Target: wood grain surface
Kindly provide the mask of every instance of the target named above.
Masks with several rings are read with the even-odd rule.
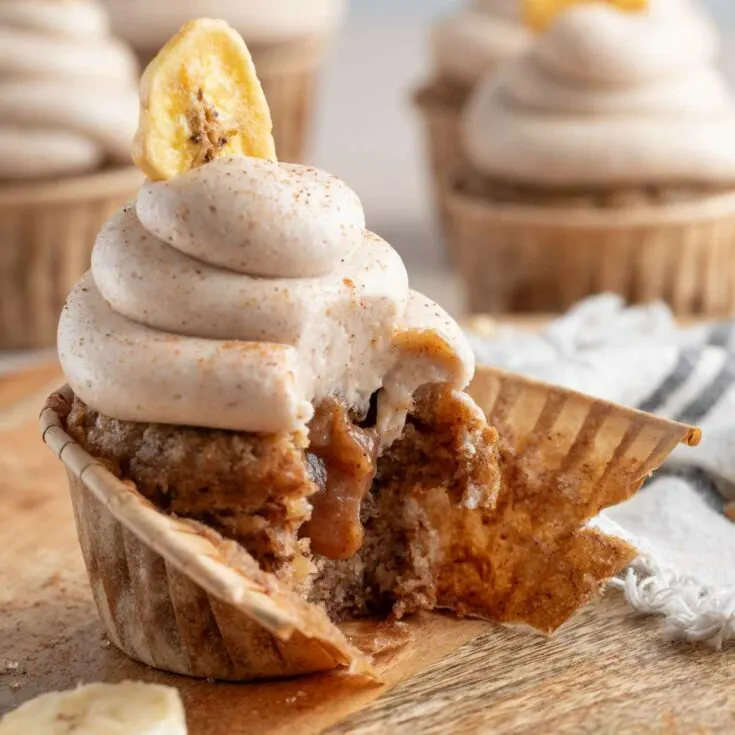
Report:
[[[45,397],[61,380],[56,365],[44,365],[0,379],[0,704],[0,714],[42,692],[92,681],[117,681],[128,678],[170,683],[182,691],[192,735],[389,733],[667,733],[735,733],[734,655],[665,641],[658,620],[637,618],[616,593],[586,608],[552,639],[474,621],[458,621],[440,616],[427,616],[411,622],[412,644],[385,655],[379,665],[385,682],[372,686],[333,674],[255,685],[218,684],[165,675],[128,660],[105,640],[93,606],[76,540],[64,474],[61,465],[39,440],[36,417]]]

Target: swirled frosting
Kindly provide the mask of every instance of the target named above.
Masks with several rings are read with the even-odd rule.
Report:
[[[476,91],[466,111],[463,125],[466,151],[476,168],[492,177],[544,186],[695,183],[728,183],[735,180],[735,102],[713,62],[717,49],[717,37],[710,23],[690,0],[651,0],[647,11],[624,13],[604,4],[581,5],[568,10],[532,47],[496,77],[483,83]]]
[[[248,44],[270,43],[306,36],[328,34],[336,28],[345,10],[346,4],[344,0],[104,0],[110,12],[115,31],[137,48],[145,51],[156,50],[178,30],[185,22],[193,18],[206,17],[222,18],[227,21],[242,34]]]
[[[130,146],[137,122],[137,64],[130,50],[109,35],[107,17],[102,6],[91,0],[1,0],[0,12],[0,179],[20,179],[76,173],[96,169],[108,160],[126,163],[130,158]]]
[[[531,40],[531,33],[521,22],[521,0],[473,0],[462,7],[458,13],[435,24],[432,30],[430,40],[434,63],[440,76],[466,86],[474,86],[485,73],[521,52]]]
[[[469,381],[473,368],[472,352],[455,322],[435,304],[409,289],[406,271],[398,254],[376,235],[367,232],[360,200],[342,181],[316,169],[243,157],[223,158],[166,182],[144,184],[135,202],[115,215],[100,232],[93,253],[91,269],[70,294],[59,324],[59,354],[66,376],[77,395],[97,410],[120,419],[268,433],[304,430],[316,403],[329,396],[342,397],[350,406],[364,407],[380,387],[379,424],[387,442],[400,431],[416,387],[440,379],[461,388]]]

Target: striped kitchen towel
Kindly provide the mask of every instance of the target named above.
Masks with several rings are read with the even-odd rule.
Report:
[[[594,522],[608,531],[629,538],[641,552],[640,558],[613,585],[622,589],[631,605],[643,613],[663,616],[669,636],[704,642],[719,649],[735,636],[735,320],[688,328],[679,328],[669,310],[662,304],[626,308],[618,296],[604,295],[586,300],[538,334],[503,328],[486,336],[470,335],[479,362],[490,364],[703,428],[704,438],[699,448],[679,447],[635,498],[606,512]]]

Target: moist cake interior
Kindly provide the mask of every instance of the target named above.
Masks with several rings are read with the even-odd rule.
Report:
[[[141,493],[163,511],[198,521],[242,545],[261,565],[302,596],[325,607],[334,621],[373,615],[403,615],[419,609],[453,606],[454,590],[443,588],[443,569],[457,561],[456,539],[471,536],[470,523],[490,523],[500,484],[498,437],[467,397],[444,384],[430,384],[418,390],[402,436],[381,453],[373,406],[361,416],[332,398],[317,406],[307,437],[299,433],[268,435],[121,421],[99,414],[76,397],[66,414],[67,432],[120,478],[133,481]],[[472,544],[463,542],[460,555],[471,555]]]

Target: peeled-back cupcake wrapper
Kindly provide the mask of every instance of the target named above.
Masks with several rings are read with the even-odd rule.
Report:
[[[299,599],[257,568],[257,563],[239,547],[200,525],[160,513],[128,483],[118,479],[67,435],[55,407],[73,397],[66,387],[50,398],[40,417],[44,440],[67,468],[79,537],[96,603],[111,641],[134,659],[162,669],[193,676],[235,680],[278,677],[346,667],[353,674],[372,675],[370,659],[351,644],[321,610]],[[484,367],[480,370],[470,391],[502,433],[506,456],[506,491],[519,506],[531,495],[544,502],[545,494],[564,488],[565,503],[575,499],[586,506],[583,516],[630,496],[679,442],[697,443],[699,433],[692,428]],[[498,620],[527,624],[551,632],[600,589],[605,580],[622,569],[636,552],[624,542],[581,528],[575,519],[573,533],[543,540],[541,546],[558,554],[544,572],[544,579],[522,580],[510,594],[488,585],[485,602],[505,611]],[[514,547],[509,555],[525,554],[524,547]]]
[[[497,204],[447,189],[443,192],[452,223],[448,244],[466,284],[471,310],[478,313],[523,311],[562,312],[587,295],[606,292],[616,293],[635,303],[663,300],[679,315],[730,316],[735,305],[735,194],[714,195],[698,201],[639,208],[595,210]]]

